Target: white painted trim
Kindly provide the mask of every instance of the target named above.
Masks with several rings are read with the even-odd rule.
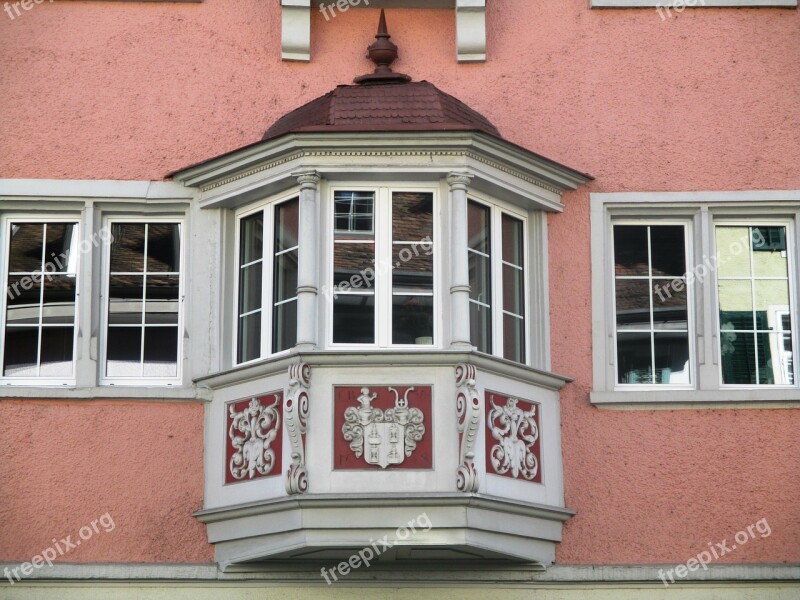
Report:
[[[179,183],[164,181],[77,180],[43,179],[0,179],[0,199],[35,197],[89,199],[134,199],[138,200],[155,199],[190,200],[195,196],[195,191]]]
[[[678,8],[682,7],[689,8],[712,8],[735,7],[781,7],[785,8],[797,6],[797,0],[591,0],[591,8],[645,8],[665,7]]]
[[[451,8],[455,5],[457,58],[459,62],[482,62],[486,60],[486,0],[376,0],[372,3],[359,0],[352,0],[344,4],[344,10],[333,8],[334,18],[325,13],[325,21],[330,21],[344,11],[359,7],[376,8],[384,6],[395,8]],[[311,33],[311,18],[312,2],[308,0],[281,0],[282,12],[282,59],[288,61],[310,61]],[[328,0],[325,5],[336,3]],[[318,3],[313,3],[316,11]]]
[[[368,569],[358,569],[350,572],[346,581],[368,581],[374,584],[406,584],[439,582],[452,585],[514,584],[532,588],[547,583],[634,583],[663,588],[658,572],[662,570],[674,569],[675,564],[637,565],[553,565],[544,571],[525,565],[508,563],[484,570],[475,565],[465,569],[438,568],[434,565],[415,565],[411,571],[404,566],[375,563]],[[223,573],[216,564],[110,563],[72,563],[60,562],[34,570],[30,576],[15,584],[16,588],[27,583],[60,580],[66,582],[84,583],[89,581],[104,582],[152,581],[167,584],[179,584],[183,582],[196,587],[199,582],[222,582],[255,581],[280,584],[295,582],[321,583],[320,567],[323,563],[315,561],[296,561],[290,564],[264,564],[242,565]],[[706,568],[688,572],[687,577],[673,584],[673,589],[694,584],[729,583],[733,585],[754,582],[784,582],[800,589],[800,564],[711,564]],[[13,569],[23,563],[6,562],[0,564],[0,573],[6,568]],[[1,578],[0,587],[11,588],[7,578]],[[324,566],[331,566],[330,561],[324,562]]]
[[[716,313],[716,276],[700,283],[694,292],[695,312],[695,381],[691,389],[677,390],[659,386],[650,386],[627,389],[616,385],[613,327],[615,322],[613,310],[613,274],[611,236],[612,220],[637,219],[655,223],[688,218],[693,221],[689,238],[693,246],[687,254],[691,273],[704,257],[714,253],[713,237],[715,224],[745,219],[749,222],[748,215],[761,220],[781,221],[791,230],[790,220],[800,214],[800,190],[771,191],[729,191],[590,193],[591,227],[592,286],[593,391],[589,400],[594,404],[618,408],[656,407],[661,404],[679,407],[731,407],[785,408],[800,405],[800,381],[793,386],[723,386],[719,375],[718,344],[718,317]],[[796,294],[798,266],[789,260],[791,293]],[[792,241],[794,232],[787,232],[787,240]],[[794,316],[797,323],[798,307],[794,306]]]

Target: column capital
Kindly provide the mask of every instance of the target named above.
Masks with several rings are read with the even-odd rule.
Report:
[[[474,175],[468,172],[451,172],[446,179],[451,191],[461,190],[466,191]]]
[[[301,171],[292,173],[292,176],[296,178],[298,182],[301,186],[301,190],[310,189],[316,190],[321,179],[321,177],[317,171],[313,170],[309,170],[305,171]]]

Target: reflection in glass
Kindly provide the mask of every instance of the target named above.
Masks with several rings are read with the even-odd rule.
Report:
[[[392,237],[395,242],[418,242],[427,239],[433,239],[433,193],[393,192],[392,197]]]
[[[525,350],[524,319],[511,314],[503,313],[503,357],[516,362],[525,362]]]
[[[429,345],[433,344],[433,332],[434,328],[433,317],[433,297],[417,295],[407,296],[394,294],[393,299],[392,322],[392,344],[406,344]]]
[[[333,337],[333,343],[370,344],[375,343],[375,308],[374,295],[346,294],[339,294],[334,300]]]
[[[294,199],[278,205],[275,210],[275,220],[273,272],[273,285],[272,352],[277,353],[288,349],[296,345],[297,321],[297,294],[299,249],[297,245],[299,236],[299,199]]]
[[[470,292],[470,320],[471,342],[479,351],[492,354],[493,348],[492,338],[493,332],[492,314],[491,231],[491,219],[489,207],[469,200],[468,205],[468,261]]]
[[[76,313],[78,254],[78,223],[10,223],[8,273],[6,281],[6,328],[3,347],[3,375],[9,377],[69,377],[73,376],[74,328]]]
[[[178,337],[178,327],[144,327],[143,376],[159,378],[172,378],[177,376]]]
[[[374,192],[338,191],[334,195],[334,225],[336,233],[353,234],[373,233],[374,229]]]
[[[261,312],[257,312],[239,318],[237,362],[242,363],[261,357]]]
[[[614,243],[615,275],[640,276],[649,276],[649,268],[648,227],[635,225],[616,225],[613,229]]]

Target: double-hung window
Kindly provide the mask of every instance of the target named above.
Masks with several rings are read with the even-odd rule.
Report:
[[[150,220],[108,220],[112,242],[107,245],[106,268],[104,371],[100,380],[108,384],[177,383],[180,377],[181,341],[182,267],[181,222]]]
[[[366,190],[334,189],[332,193],[332,267],[329,283],[332,298],[330,316],[331,324],[331,342],[335,345],[376,345],[381,347],[432,346],[438,342],[435,316],[435,195],[433,191],[380,188]]]
[[[797,286],[798,276],[796,235],[800,205],[760,202],[755,192],[751,203],[742,201],[748,193],[729,194],[706,192],[694,202],[691,194],[652,193],[592,194],[593,218],[592,226],[595,387],[592,400],[598,402],[789,400],[798,383],[796,353]]]
[[[237,290],[236,357],[239,364],[248,362],[292,348],[296,344],[297,323],[298,237],[299,200],[295,197],[290,199],[272,203],[240,215],[237,226],[238,249],[237,272]]]
[[[80,227],[77,221],[8,219],[4,221],[6,292],[3,302],[2,377],[7,383],[56,384],[68,384],[75,379],[74,357],[77,331],[77,313]]]
[[[470,323],[472,343],[479,351],[499,356],[516,362],[525,363],[528,355],[527,328],[527,316],[526,235],[526,223],[521,215],[513,214],[497,206],[471,200],[468,203],[468,254],[470,293]]]

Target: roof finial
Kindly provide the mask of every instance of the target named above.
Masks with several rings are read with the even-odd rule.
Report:
[[[368,47],[368,56],[376,65],[374,73],[365,75],[355,78],[355,83],[364,84],[405,83],[411,80],[411,76],[392,72],[390,66],[398,57],[397,46],[391,42],[386,23],[385,12],[382,8],[375,42]]]

